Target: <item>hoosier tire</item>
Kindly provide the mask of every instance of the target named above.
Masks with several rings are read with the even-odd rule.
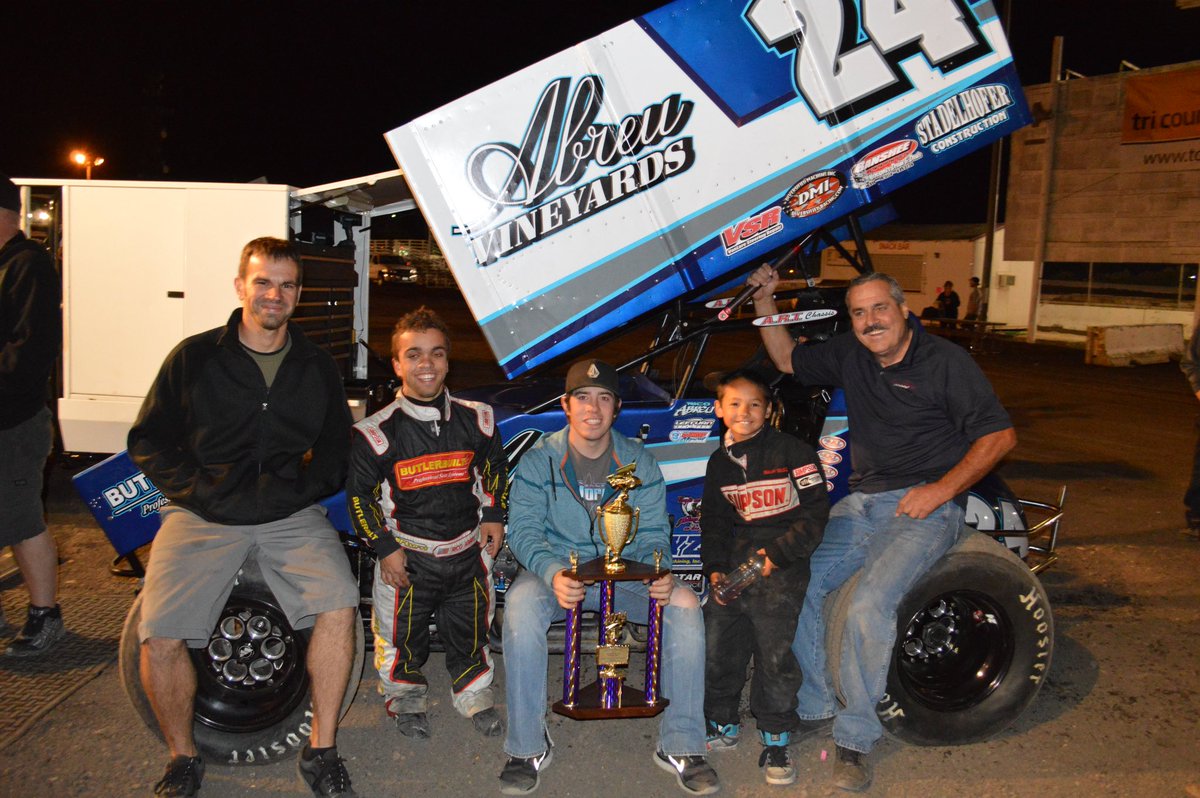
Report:
[[[1042,584],[1024,563],[986,534],[971,532],[914,586],[901,602],[897,615],[897,636],[887,680],[887,692],[876,708],[886,732],[910,744],[940,746],[965,744],[990,738],[1007,728],[1033,700],[1050,670],[1054,640],[1053,615]],[[836,592],[827,604],[826,642],[831,676],[840,695],[841,642],[849,600],[857,575]]]
[[[225,606],[207,649],[189,649],[198,677],[193,731],[197,747],[206,762],[230,765],[269,764],[298,754],[311,732],[310,682],[304,665],[309,633],[294,631],[255,570],[247,570]],[[138,630],[143,600],[139,595],[127,615],[120,642],[119,661],[122,686],[142,721],[161,739],[161,732],[140,680]],[[364,661],[364,626],[354,619],[354,659],[339,715],[347,713],[357,690]]]

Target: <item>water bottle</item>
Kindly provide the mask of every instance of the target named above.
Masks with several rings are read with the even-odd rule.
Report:
[[[765,557],[758,554],[752,554],[748,560],[740,565],[716,587],[714,593],[720,603],[727,604],[739,597],[747,588],[759,580],[765,565]]]

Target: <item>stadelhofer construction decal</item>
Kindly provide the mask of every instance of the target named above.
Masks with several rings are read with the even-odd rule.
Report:
[[[681,0],[568,49],[387,133],[387,140],[501,366],[510,377],[557,357],[729,272],[744,269],[795,239],[1029,122],[1013,64],[990,1],[926,0],[899,5],[892,0]]]

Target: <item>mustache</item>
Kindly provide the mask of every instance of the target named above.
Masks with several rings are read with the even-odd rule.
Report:
[[[863,334],[867,334],[875,332],[885,331],[888,329],[885,325],[876,323],[877,324],[872,324],[863,329]]]

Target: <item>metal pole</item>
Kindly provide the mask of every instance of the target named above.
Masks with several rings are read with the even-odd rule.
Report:
[[[993,142],[991,149],[991,159],[989,173],[987,221],[986,229],[981,280],[983,295],[978,312],[977,321],[986,322],[988,318],[988,308],[992,283],[993,255],[997,230],[1005,137]],[[1011,12],[1011,0],[1000,3],[1002,7],[1001,22],[1006,37],[1010,28]]]
[[[1049,106],[1051,115],[1046,119],[1046,155],[1043,166],[1040,195],[1040,207],[1034,245],[1034,259],[1031,296],[1028,314],[1028,341],[1035,342],[1037,338],[1037,326],[1040,301],[1040,289],[1045,256],[1050,213],[1052,181],[1054,168],[1057,132],[1057,121],[1063,54],[1063,36],[1055,36],[1053,44]]]

